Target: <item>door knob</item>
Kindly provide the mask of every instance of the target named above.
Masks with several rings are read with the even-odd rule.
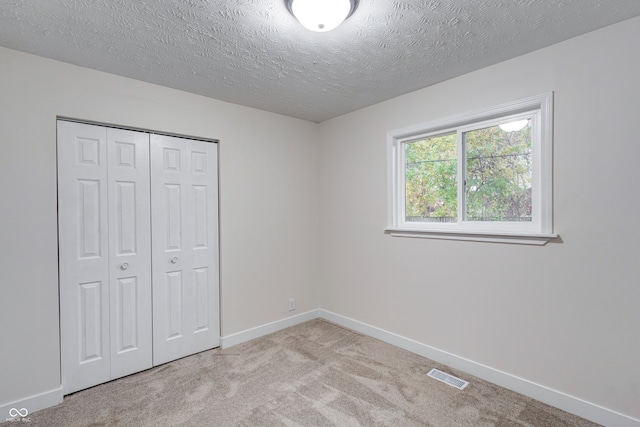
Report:
[[[123,271],[128,269],[129,265],[129,264],[125,262],[126,263],[123,263],[120,267],[121,271],[122,269]]]
[[[170,262],[173,264],[176,264],[178,262],[178,258],[176,257],[172,257],[174,258],[171,258]]]

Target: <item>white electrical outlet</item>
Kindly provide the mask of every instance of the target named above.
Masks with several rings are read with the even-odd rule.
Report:
[[[294,311],[296,308],[296,302],[294,298],[290,298],[288,304],[289,311]]]

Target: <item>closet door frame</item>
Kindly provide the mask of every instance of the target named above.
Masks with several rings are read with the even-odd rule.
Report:
[[[149,328],[141,328],[142,335],[149,334],[150,344],[141,352],[149,355],[134,355],[137,346],[133,343],[142,337],[135,336],[131,331],[114,335],[109,331],[122,325],[115,320],[122,314],[127,317],[127,299],[136,294],[135,298],[146,298],[153,317],[151,286],[147,297],[137,289],[137,285],[128,279],[140,273],[135,271],[138,262],[127,262],[128,253],[115,253],[112,249],[118,242],[109,230],[113,227],[114,217],[112,202],[100,203],[97,209],[101,209],[98,219],[102,235],[98,238],[100,256],[84,257],[94,264],[99,264],[103,275],[107,271],[106,281],[87,277],[76,277],[65,264],[63,249],[71,240],[78,242],[79,219],[77,214],[69,216],[62,213],[77,190],[76,185],[67,185],[58,177],[59,274],[61,354],[61,377],[64,395],[157,365],[153,360],[153,337],[155,333],[151,319]],[[166,133],[59,116],[57,122],[92,126],[96,129],[109,129],[115,136],[120,132],[134,131],[147,135],[146,155],[135,151],[134,156],[147,156],[147,171],[146,192],[151,196],[150,138],[154,135],[183,138],[210,144],[215,156],[215,200],[211,226],[215,229],[213,268],[211,272],[215,287],[209,296],[212,319],[209,326],[214,335],[212,348],[220,345],[220,304],[219,235],[218,140]],[[85,284],[87,301],[97,309],[95,330],[101,335],[92,344],[95,351],[80,364],[77,357],[74,363],[67,353],[81,353],[81,342],[62,331],[73,327],[69,324],[77,321],[82,311],[70,307],[67,301],[78,298],[66,283]],[[133,181],[125,175],[111,177],[96,170],[81,178],[92,183],[100,182],[96,197],[113,199],[121,191],[131,191],[125,187]],[[111,162],[120,155],[113,143],[119,139],[99,137],[99,130],[89,140],[99,141],[97,151],[87,151],[88,165],[95,160]],[[58,173],[73,166],[73,159],[77,159],[77,153],[70,156],[60,145],[66,131],[58,129]],[[141,232],[151,238],[151,223],[146,228],[143,224]],[[152,267],[147,271],[152,286]],[[149,216],[151,221],[151,202],[149,201]],[[147,245],[151,256],[152,242]],[[129,307],[129,321],[133,318]],[[84,272],[88,268],[79,268]],[[68,380],[75,376],[76,380]]]

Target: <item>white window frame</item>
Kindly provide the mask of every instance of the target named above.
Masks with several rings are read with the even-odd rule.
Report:
[[[542,94],[492,107],[387,132],[388,184],[388,223],[385,231],[394,236],[527,244],[543,245],[558,235],[553,233],[552,216],[552,176],[553,92]],[[532,173],[532,222],[477,222],[464,220],[465,202],[463,180],[465,165],[462,136],[464,132],[531,117]],[[448,223],[406,222],[405,217],[405,144],[436,136],[451,133],[457,133],[457,147],[458,223]]]

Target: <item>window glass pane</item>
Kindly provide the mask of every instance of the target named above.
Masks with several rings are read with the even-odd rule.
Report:
[[[530,120],[518,121],[463,133],[466,155],[466,221],[501,221],[516,222],[521,221],[530,222],[532,218],[532,179],[531,134]]]
[[[405,148],[405,221],[410,222],[457,222],[457,194],[456,177],[457,171],[456,148],[456,134],[454,133],[404,144]]]

